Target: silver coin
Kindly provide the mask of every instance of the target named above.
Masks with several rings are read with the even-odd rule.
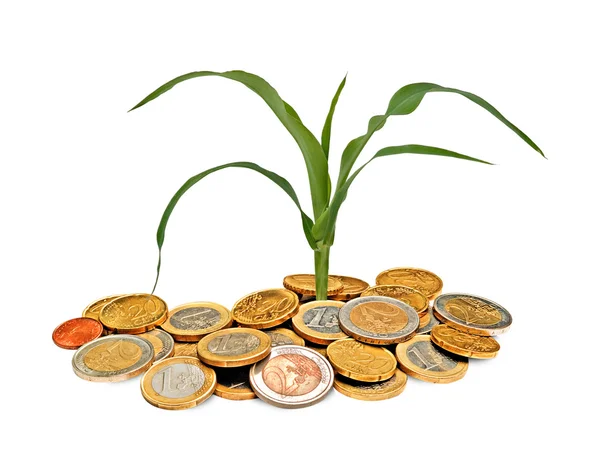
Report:
[[[72,360],[73,371],[81,378],[90,381],[107,381],[112,382],[126,380],[142,373],[150,367],[154,358],[154,350],[152,345],[148,340],[134,335],[120,334],[102,337],[86,344],[77,350]]]
[[[416,333],[417,335],[422,334],[429,334],[435,325],[436,325],[440,324],[438,320],[433,313],[433,311],[431,307],[429,307],[428,311],[429,317],[430,319],[428,324],[418,329]]]
[[[269,403],[282,408],[298,408],[312,405],[322,400],[331,389],[334,381],[334,372],[330,363],[321,355],[317,352],[302,346],[291,345],[272,348],[270,355],[263,360],[253,365],[250,372],[250,385],[258,397]]]
[[[512,318],[509,312],[504,308],[498,304],[488,299],[472,295],[459,293],[452,293],[438,296],[434,301],[433,310],[435,316],[441,321],[448,324],[454,328],[472,334],[486,336],[493,336],[506,332],[509,328],[512,322]]]
[[[152,344],[155,353],[154,362],[157,362],[173,355],[175,343],[173,337],[165,331],[159,329],[155,329],[138,335],[136,336],[146,339]]]
[[[361,342],[383,345],[407,341],[414,336],[419,326],[419,317],[414,308],[405,303],[393,298],[381,296],[365,296],[348,301],[341,309],[339,315],[339,323],[342,330],[350,336]]]

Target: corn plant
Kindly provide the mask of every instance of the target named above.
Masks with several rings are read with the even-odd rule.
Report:
[[[352,183],[365,166],[376,158],[401,154],[434,155],[491,164],[485,161],[442,148],[412,144],[386,147],[376,152],[370,160],[352,172],[354,164],[374,133],[383,128],[389,117],[409,114],[415,111],[426,94],[438,92],[457,93],[486,110],[514,132],[531,147],[544,157],[542,150],[523,132],[503,116],[497,109],[480,97],[471,93],[430,83],[417,83],[404,86],[393,95],[385,112],[370,118],[366,132],[348,143],[341,155],[340,172],[334,189],[330,178],[328,168],[332,122],[337,103],[347,79],[342,80],[333,98],[322,130],[320,143],[313,133],[306,128],[297,112],[282,98],[272,86],[259,76],[241,71],[216,72],[200,71],[182,75],[159,87],[130,110],[136,109],[158,97],[180,83],[197,77],[216,76],[239,82],[257,94],[264,101],[295,140],[304,158],[310,186],[313,219],[303,211],[295,191],[286,179],[252,162],[233,162],[211,168],[188,179],[170,200],[162,216],[157,232],[159,255],[155,288],[160,274],[161,256],[167,223],[179,199],[196,183],[213,172],[228,168],[245,168],[258,172],[275,183],[289,196],[300,211],[302,226],[308,244],[314,253],[317,299],[326,299],[330,249],[334,242],[338,213]]]

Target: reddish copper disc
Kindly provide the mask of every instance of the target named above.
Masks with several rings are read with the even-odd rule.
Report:
[[[69,320],[59,325],[54,331],[52,335],[52,339],[57,346],[66,349],[77,349],[83,345],[101,336],[103,331],[103,325],[98,321],[90,318],[82,317]]]

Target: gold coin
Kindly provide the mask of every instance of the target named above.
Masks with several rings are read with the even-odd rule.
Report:
[[[94,319],[99,321],[99,315],[101,310],[105,305],[113,300],[122,296],[122,295],[114,295],[105,297],[97,300],[92,303],[86,307],[83,311],[82,316]]]
[[[305,345],[307,349],[308,348],[309,348],[317,352],[323,356],[323,357],[328,358],[327,351],[327,347],[320,346],[312,344],[308,344],[310,345]]]
[[[187,409],[196,406],[207,399],[215,391],[216,381],[216,375],[214,370],[202,364],[197,358],[187,357],[172,357],[155,364],[143,375],[141,382],[141,389],[144,399],[151,404],[162,409],[175,410]]]
[[[152,344],[154,351],[154,363],[170,357],[174,355],[174,339],[166,332],[158,329],[154,329],[145,333],[139,334],[136,336],[146,339]]]
[[[428,325],[431,320],[431,315],[430,313],[426,313],[426,314],[420,317],[419,322],[419,329],[423,328]]]
[[[337,279],[342,283],[343,287],[341,292],[337,294],[330,296],[330,300],[343,301],[350,300],[359,296],[364,291],[369,287],[368,283],[362,280],[352,277],[335,275],[331,275],[331,277]]]
[[[328,300],[330,301],[315,301],[307,303],[301,306],[298,313],[292,319],[292,324],[295,332],[302,337],[310,342],[322,345],[327,345],[337,340],[346,338],[347,334],[340,329],[338,320],[340,308],[344,306],[344,302]]]
[[[157,296],[149,294],[132,294],[119,297],[106,304],[101,310],[99,316],[99,321],[109,330],[119,333],[141,333],[153,329],[165,321],[167,317],[167,306],[165,302]]]
[[[370,287],[361,294],[361,297],[372,296],[382,296],[394,298],[403,302],[413,307],[419,316],[427,314],[429,302],[428,298],[423,294],[415,289],[406,286],[394,285],[378,285],[376,286]]]
[[[175,342],[174,347],[174,357],[185,356],[198,358],[197,346],[197,342],[189,342],[185,343],[179,342]]]
[[[253,399],[257,397],[250,385],[249,378],[250,366],[241,366],[243,367],[231,368],[219,368],[215,369],[217,376],[217,385],[215,391],[215,395],[230,400],[244,400]]]
[[[316,296],[316,280],[314,275],[310,274],[297,274],[284,277],[283,283],[284,287],[298,294],[313,296]],[[327,296],[338,294],[343,290],[343,285],[341,281],[329,275],[328,279]]]
[[[210,334],[201,339],[198,344],[198,355],[203,362],[209,365],[219,367],[238,367],[254,363],[268,356],[271,350],[271,340],[267,334],[259,330],[248,328],[231,328],[220,330]]]
[[[431,272],[423,269],[413,268],[394,268],[385,271],[376,276],[376,285],[398,285],[407,286],[417,290],[423,294],[431,300],[437,296],[441,292],[443,285],[442,281],[438,276]]]
[[[263,331],[268,335],[271,340],[271,345],[272,347],[284,345],[300,345],[304,347],[305,343],[304,339],[291,330],[284,328],[277,328],[271,330]]]
[[[166,320],[160,327],[171,334],[176,340],[184,342],[198,342],[203,336],[221,329],[228,328],[232,325],[233,320],[228,309],[216,303],[215,302],[198,302],[186,303],[168,312],[168,316]]]
[[[389,399],[399,395],[404,391],[407,381],[407,375],[398,369],[396,369],[394,375],[388,380],[382,382],[368,383],[354,381],[340,375],[336,375],[333,386],[336,390],[345,395],[354,399],[369,401],[376,401]]]
[[[393,354],[385,348],[377,347],[361,343],[353,339],[348,338],[336,341],[331,344],[327,348],[327,356],[333,367],[338,373],[351,379],[366,382],[377,382],[389,379],[394,375],[397,364]]]
[[[433,346],[429,335],[417,335],[407,342],[398,344],[396,348],[396,356],[402,370],[409,375],[415,378],[426,381],[436,383],[449,383],[461,379],[465,374],[468,368],[468,360],[459,356],[449,354]]]
[[[288,319],[295,315],[298,310],[299,304],[298,296],[293,292],[286,289],[279,288],[254,292],[244,297],[236,302],[232,310],[233,319],[242,326],[251,328],[260,329],[272,328],[283,323]]]
[[[500,345],[494,338],[474,335],[459,331],[445,324],[441,324],[433,327],[431,334],[431,341],[442,349],[461,356],[483,359],[487,359],[495,357],[500,349]]]

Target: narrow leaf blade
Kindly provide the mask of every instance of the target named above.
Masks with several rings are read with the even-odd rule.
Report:
[[[336,107],[341,93],[345,86],[346,82],[347,74],[340,84],[332,100],[328,114],[326,118],[322,132],[321,140],[321,144],[326,158],[328,159],[329,155],[332,122]]]

